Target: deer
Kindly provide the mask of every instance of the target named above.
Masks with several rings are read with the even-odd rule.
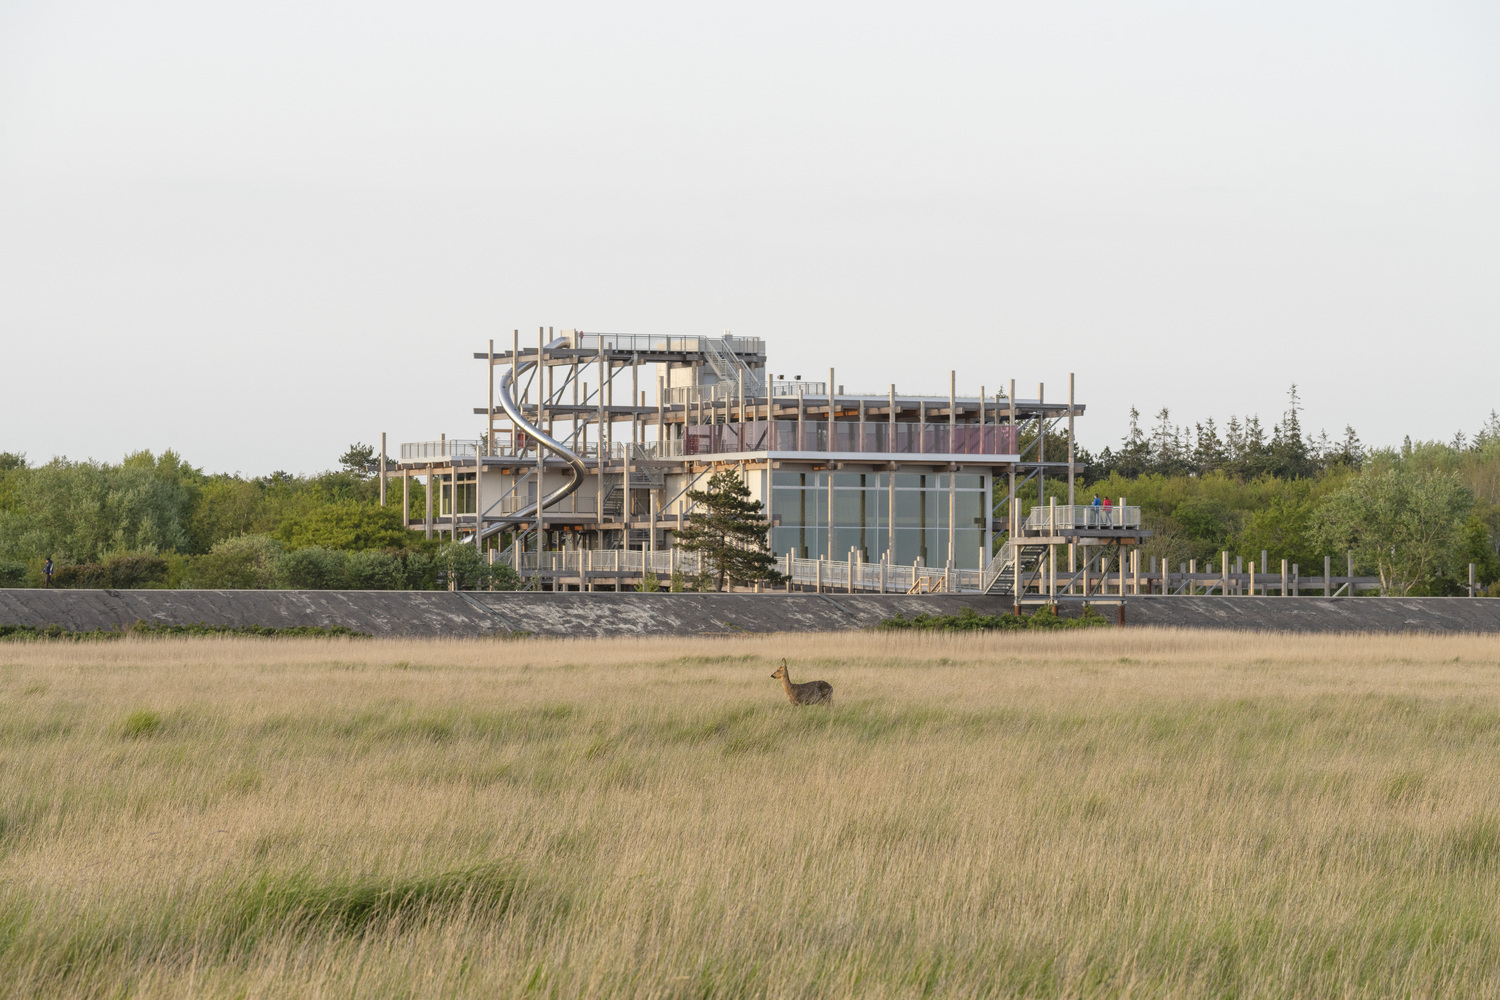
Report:
[[[831,684],[820,680],[802,683],[793,683],[789,677],[786,659],[783,659],[779,668],[771,675],[772,679],[781,679],[786,694],[790,703],[795,706],[804,705],[822,704],[831,708],[833,701],[833,690]]]

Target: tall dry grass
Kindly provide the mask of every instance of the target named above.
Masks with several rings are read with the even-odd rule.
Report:
[[[0,647],[0,989],[14,996],[284,997],[409,996],[869,997],[942,996],[1484,996],[1500,991],[1500,639],[1472,637],[1306,637],[1102,630],[1069,634],[797,636],[702,640],[471,642],[188,640]],[[792,709],[768,674],[784,654],[797,680],[825,678],[836,686],[836,710]]]

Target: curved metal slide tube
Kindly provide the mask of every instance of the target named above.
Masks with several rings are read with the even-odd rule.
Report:
[[[521,364],[513,370],[507,370],[499,382],[498,393],[501,405],[516,427],[522,429],[536,441],[539,447],[545,447],[565,459],[570,465],[571,479],[558,489],[499,521],[481,527],[475,536],[476,545],[482,539],[535,516],[539,507],[544,509],[553,505],[575,492],[580,486],[587,471],[583,461],[579,456],[525,418],[514,396],[515,378],[539,364],[534,361]],[[563,336],[546,345],[548,350],[566,346],[569,340]]]

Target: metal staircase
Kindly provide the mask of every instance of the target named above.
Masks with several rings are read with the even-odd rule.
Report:
[[[761,381],[751,368],[744,363],[729,346],[726,338],[719,340],[703,337],[700,342],[706,361],[720,383],[729,386],[737,386],[739,377],[743,372],[746,391],[758,395],[762,390]]]
[[[1014,541],[1007,544],[986,569],[986,576],[993,574],[984,593],[1015,597],[1016,559],[1020,560],[1020,574],[1023,590],[1027,581],[1036,573],[1046,555],[1047,545],[1031,545]]]

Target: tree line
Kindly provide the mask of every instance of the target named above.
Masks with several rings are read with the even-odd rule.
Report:
[[[1500,597],[1500,416],[1493,412],[1479,431],[1443,442],[1403,442],[1399,448],[1366,448],[1351,426],[1336,440],[1303,432],[1300,399],[1293,385],[1285,414],[1267,430],[1256,415],[1178,426],[1164,408],[1146,430],[1135,409],[1120,445],[1091,453],[1079,443],[1074,454],[1082,469],[1073,486],[1080,503],[1097,493],[1142,507],[1144,526],[1155,531],[1142,553],[1169,563],[1216,560],[1224,552],[1258,563],[1263,550],[1276,566],[1284,558],[1316,576],[1328,555],[1339,564],[1352,552],[1359,575],[1379,575],[1388,594],[1454,595],[1466,592],[1470,562],[1485,592]],[[117,464],[59,458],[33,466],[20,454],[0,452],[0,586],[40,586],[44,560],[55,559],[58,586],[127,587],[426,589],[445,586],[511,588],[519,583],[508,566],[490,568],[473,546],[429,540],[403,527],[399,506],[379,506],[375,449],[356,443],[326,472],[304,477],[278,471],[262,477],[203,473],[174,452],[130,454]],[[744,535],[765,526],[747,495],[720,483],[699,496],[700,514],[680,542],[713,556],[715,586],[774,577],[763,543]],[[1069,493],[1064,476],[1021,486],[1022,510]],[[1044,457],[1053,462],[1067,453],[1066,430],[1047,431]],[[423,518],[424,493],[412,491],[410,517]],[[1022,451],[1035,444],[1035,429],[1023,428]],[[1004,515],[1003,483],[997,483],[996,513]]]
[[[1133,407],[1128,430],[1117,447],[1104,447],[1096,455],[1079,445],[1074,458],[1084,467],[1074,484],[1074,496],[1087,503],[1095,493],[1142,507],[1143,526],[1156,533],[1142,548],[1143,557],[1164,560],[1173,567],[1190,560],[1217,561],[1223,552],[1258,564],[1263,551],[1277,567],[1282,558],[1301,567],[1304,575],[1320,575],[1325,555],[1342,568],[1347,554],[1353,554],[1356,574],[1381,577],[1384,593],[1400,595],[1459,595],[1467,592],[1469,563],[1485,593],[1500,597],[1500,415],[1494,412],[1475,434],[1459,433],[1447,442],[1413,442],[1408,436],[1399,447],[1367,448],[1350,425],[1338,439],[1302,430],[1300,397],[1293,385],[1284,415],[1267,430],[1256,415],[1179,426],[1163,408],[1147,430]],[[1040,497],[1034,480],[1022,490],[1023,510],[1054,497],[1066,503],[1067,479],[1048,480]],[[1046,434],[1045,457],[1052,461],[1067,453],[1066,431]],[[1022,440],[1023,449],[1036,441],[1033,429]]]
[[[373,448],[356,443],[340,458],[338,469],[304,477],[280,471],[261,477],[203,473],[173,451],[133,453],[117,463],[60,459],[32,466],[21,453],[0,453],[0,586],[41,586],[46,559],[54,560],[54,584],[61,587],[252,589],[283,587],[302,589],[433,589],[443,587],[514,589],[518,581],[509,566],[490,566],[473,547],[426,539],[404,527],[399,506],[379,506]],[[424,496],[414,496],[412,516],[421,518]]]

